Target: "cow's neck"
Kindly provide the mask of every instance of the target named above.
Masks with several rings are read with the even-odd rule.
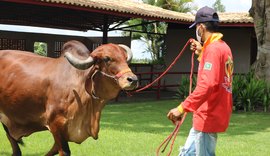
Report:
[[[99,130],[99,126],[101,114],[101,112],[107,101],[112,99],[116,97],[118,94],[120,90],[120,88],[114,79],[107,77],[101,74],[96,70],[92,70],[92,73],[90,79],[91,80],[89,86],[91,89],[88,91],[92,97],[91,114],[91,128],[90,126],[91,136],[96,139],[97,139],[98,134]]]
[[[94,99],[92,99],[92,104],[90,110],[91,114],[90,117],[91,115],[90,123],[91,127],[90,125],[90,133],[93,138],[96,139],[98,138],[98,134],[100,125],[101,112],[105,105],[105,103],[106,101]]]
[[[99,100],[103,100],[107,101],[116,98],[118,94],[121,89],[120,88],[118,85],[118,84],[114,78],[106,76],[106,75],[100,73],[99,71],[95,70],[92,77],[91,78],[91,94],[94,99]]]

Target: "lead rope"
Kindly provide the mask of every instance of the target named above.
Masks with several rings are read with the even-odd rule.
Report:
[[[175,140],[180,128],[184,121],[186,117],[187,114],[186,111],[180,121],[177,122],[176,125],[175,129],[173,131],[160,145],[157,149],[156,152],[156,156],[159,156],[160,151],[161,147],[165,144],[165,145],[162,151],[161,150],[161,154],[162,152],[163,154],[166,149],[172,138],[173,138],[172,142],[170,146],[170,150],[167,155],[167,156],[171,156],[170,155],[173,149],[173,147]],[[194,52],[195,54],[194,50],[192,53],[191,60],[191,64],[190,79],[189,90],[189,94],[191,94],[192,90],[192,84],[193,78],[192,80],[193,75],[194,65]],[[188,44],[189,42],[190,44],[192,40],[190,39],[186,44],[183,49],[180,53],[181,54],[184,50]]]
[[[130,97],[133,93],[137,93],[144,90],[148,88],[158,81],[159,80],[175,65],[176,61],[180,58],[187,47],[192,41],[194,39],[190,38],[186,43],[183,48],[176,57],[167,69],[157,78],[154,81],[147,85],[142,88],[136,90],[132,92],[126,92]],[[170,150],[167,156],[170,156],[177,134],[179,131],[180,127],[184,121],[187,113],[184,113],[183,117],[182,117],[181,121],[178,121],[175,128],[171,134],[164,140],[158,148],[156,152],[156,155],[159,156],[159,152],[161,147],[166,143],[166,144],[162,152],[163,153],[168,145],[172,138],[173,136],[173,140],[172,143],[170,147]],[[191,60],[192,58],[191,65],[190,82],[189,90],[189,94],[191,94],[192,83],[192,79],[194,64],[194,53],[196,52],[192,52],[192,55]]]
[[[187,47],[192,41],[193,40],[192,38],[188,40],[181,51],[180,52],[169,66],[161,75],[149,84],[145,86],[142,88],[136,90],[132,92],[131,93],[127,92],[128,95],[132,95],[132,93],[137,93],[144,90],[148,88],[158,81],[159,80],[173,67],[177,61],[181,56]],[[192,70],[193,72],[193,69]]]

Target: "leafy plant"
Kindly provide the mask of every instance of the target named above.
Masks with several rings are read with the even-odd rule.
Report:
[[[245,87],[246,89],[246,80],[244,76],[242,75],[235,75],[233,78],[233,88],[232,92],[233,94],[233,98],[234,110],[240,110],[244,109],[240,98],[239,98],[241,93],[240,90],[244,90]]]
[[[267,112],[268,109],[270,109],[270,89],[268,84],[266,91],[266,95],[265,93],[263,97],[263,102],[264,112]]]
[[[258,79],[255,77],[253,72],[252,71],[245,75],[238,75],[234,76],[233,83],[233,101],[235,109],[236,110],[243,110],[246,112],[255,111],[261,108],[266,112],[269,106],[270,99],[269,90],[269,86],[265,80]]]
[[[47,56],[47,43],[43,42],[35,42],[34,45],[34,53],[35,53],[42,56]]]
[[[189,93],[189,89],[190,81],[189,75],[183,75],[181,78],[180,85],[177,92],[176,96],[180,99],[184,99],[188,97]],[[194,90],[196,85],[197,79],[198,78],[194,75],[193,74],[192,81],[192,90]]]

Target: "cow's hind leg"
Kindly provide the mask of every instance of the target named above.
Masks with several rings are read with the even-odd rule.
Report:
[[[13,138],[10,134],[7,127],[3,124],[2,124],[6,133],[6,135],[12,147],[13,154],[11,155],[14,156],[20,156],[22,155],[21,152],[20,148],[18,144],[18,143],[22,143],[23,145],[22,140],[20,140],[18,141]]]

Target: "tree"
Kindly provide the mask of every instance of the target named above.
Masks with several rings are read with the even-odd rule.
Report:
[[[252,66],[252,67],[255,71],[255,73],[258,78],[265,79],[269,82],[270,82],[270,30],[270,1],[268,0],[252,0],[252,5],[250,10],[249,11],[251,16],[253,17],[255,30],[256,33],[258,50],[257,53],[257,59],[253,65]]]
[[[215,11],[220,12],[225,12],[225,7],[221,2],[221,0],[215,0],[217,1],[213,4],[212,8],[213,7]]]
[[[167,26],[167,24],[163,22],[159,22],[155,23],[147,24],[140,26],[132,27],[132,31],[133,29],[134,31],[131,36],[133,40],[139,39],[144,42],[146,43],[147,47],[146,52],[150,52],[151,53],[152,61],[157,62],[162,62],[162,60],[164,53],[165,50],[164,35],[161,34],[166,34]],[[195,10],[195,8],[191,6],[191,2],[193,2],[193,0],[143,0],[143,2],[152,5],[164,8],[165,9],[171,10],[179,12],[189,12],[193,10]],[[126,24],[131,26],[134,25],[141,23],[145,23],[149,22],[149,21],[142,19],[136,19],[132,20],[129,20]],[[152,34],[148,33],[139,33],[142,32],[152,32]]]
[[[192,0],[153,0],[157,2],[156,3],[151,5],[155,5],[164,9],[170,10],[178,12],[189,12],[193,10],[194,9],[196,9],[191,6],[191,3],[194,1]],[[152,1],[150,0],[145,0],[147,4],[147,1]]]
[[[35,53],[42,56],[47,56],[47,43],[41,42],[35,42],[34,45],[34,53]]]
[[[164,35],[161,35],[166,33],[167,24],[163,22],[157,22],[159,23],[145,24],[147,25],[138,26],[131,28],[136,32],[132,32],[132,36],[131,34],[133,40],[140,40],[146,44],[147,45],[147,49],[146,47],[145,52],[150,52],[151,56],[153,62],[157,62],[161,60],[159,59],[162,58],[162,52],[164,52],[164,39],[163,41]],[[128,25],[134,25],[142,23],[142,24],[145,23],[149,22],[149,21],[142,19],[136,19],[128,21]],[[140,33],[143,32],[152,32],[151,34],[149,33]],[[158,34],[153,34],[153,33],[157,33]]]

